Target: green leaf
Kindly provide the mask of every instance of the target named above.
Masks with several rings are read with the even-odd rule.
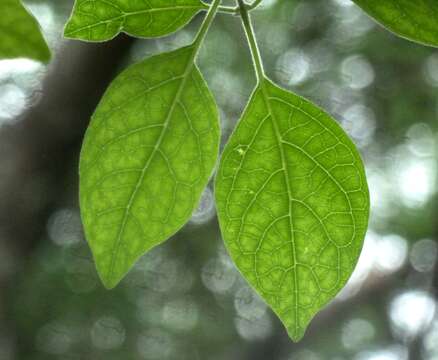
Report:
[[[30,58],[44,62],[50,61],[50,51],[42,35],[38,24],[34,17],[26,10],[19,0],[1,0],[0,3],[0,29],[0,58],[16,58],[23,57]]]
[[[352,0],[379,23],[397,35],[415,42],[431,46],[438,47],[438,2],[435,0]]]
[[[220,134],[217,107],[194,61],[197,48],[196,44],[152,57],[125,70],[110,86],[97,108],[86,134],[80,160],[80,197],[81,213],[86,236],[92,250],[100,277],[107,288],[114,287],[143,253],[166,240],[185,224],[196,207],[217,159]]]
[[[193,16],[201,10],[205,10],[209,7],[199,0],[80,0],[76,0],[72,15],[65,28],[64,34],[66,37],[91,41],[103,41],[112,39],[121,32],[134,36],[147,38],[163,36],[175,32],[190,21]]]
[[[360,157],[354,145],[337,123],[327,114],[305,99],[279,88],[264,77],[252,96],[242,118],[224,150],[215,183],[215,190],[219,221],[226,247],[241,273],[271,307],[285,325],[291,338],[296,341],[300,339],[313,316],[338,293],[351,275],[361,250],[369,216],[369,197],[364,168]]]

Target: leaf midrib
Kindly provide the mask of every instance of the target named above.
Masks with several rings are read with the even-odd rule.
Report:
[[[298,321],[298,301],[299,297],[297,273],[296,248],[294,238],[291,203],[292,197],[288,171],[283,148],[283,144],[292,146],[292,144],[283,140],[275,118],[274,111],[273,113],[270,101],[273,97],[269,95],[269,91],[267,88],[268,79],[262,78],[259,85],[261,89],[262,95],[272,121],[277,143],[280,150],[280,155],[283,167],[288,196],[289,198],[289,214],[291,234],[291,240],[294,263],[293,272],[294,272],[295,292],[296,299],[295,306],[295,335],[297,335],[300,327]],[[314,161],[316,165],[322,169],[326,174],[336,185],[341,192],[345,193],[345,191],[341,185],[320,163],[316,161],[306,152],[297,146],[293,146],[301,151],[307,156]],[[352,217],[353,223],[354,233],[352,236],[352,240],[355,236],[356,227],[354,217]],[[346,198],[351,212],[353,208],[350,200],[348,196]],[[332,135],[339,139],[337,135],[332,132],[331,130],[326,128]],[[288,103],[286,104],[302,111],[300,108]],[[321,124],[319,121],[309,114],[305,112],[307,115]],[[330,237],[326,230],[325,226],[323,226],[326,234],[331,242]],[[337,251],[339,252],[339,247],[336,243]]]
[[[200,10],[205,8],[201,6],[185,6],[181,5],[179,6],[172,7],[156,8],[152,8],[138,11],[130,12],[126,12],[122,10],[118,9],[122,14],[122,15],[114,17],[81,27],[80,27],[65,34],[68,36],[73,35],[79,32],[90,29],[94,27],[100,26],[100,25],[109,23],[114,22],[127,17],[163,11],[182,10],[196,9]]]
[[[122,242],[122,238],[130,211],[138,191],[145,177],[148,168],[155,155],[156,155],[166,133],[167,128],[176,107],[179,101],[179,99],[184,88],[190,73],[194,66],[194,59],[198,49],[192,45],[191,48],[192,53],[184,70],[181,81],[176,94],[172,101],[172,103],[168,113],[167,112],[166,118],[156,144],[153,150],[146,161],[136,185],[130,197],[124,213],[122,222],[119,233],[117,234],[115,246],[114,245],[110,264],[107,275],[107,279],[111,279],[113,274],[115,262],[117,257],[118,251]]]
[[[294,232],[292,218],[292,196],[290,184],[289,179],[289,175],[283,147],[282,146],[282,139],[280,131],[278,127],[274,113],[271,106],[267,86],[266,88],[267,79],[263,77],[260,80],[260,84],[259,84],[262,93],[263,99],[270,115],[274,129],[277,144],[280,151],[280,155],[282,164],[282,168],[287,189],[288,197],[288,213],[290,229],[291,247],[292,256],[294,265],[293,266],[294,279],[295,299],[295,334],[299,333],[298,332],[298,288],[297,269],[296,246],[294,236]]]

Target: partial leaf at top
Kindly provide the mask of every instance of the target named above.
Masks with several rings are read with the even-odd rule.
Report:
[[[146,38],[163,36],[174,32],[189,22],[194,15],[201,10],[205,10],[207,6],[200,0],[76,0],[72,15],[65,28],[64,34],[66,37],[90,41],[103,41],[111,39],[121,32],[134,36]]]
[[[106,92],[93,117],[85,137],[80,160],[80,197],[81,213],[86,236],[92,250],[99,274],[106,288],[113,288],[129,270],[136,260],[148,250],[166,240],[185,224],[196,207],[213,169],[218,153],[219,136],[218,111],[207,86],[194,62],[196,46],[192,45],[172,52],[158,55],[132,66],[119,75]]]
[[[352,273],[361,250],[369,216],[369,197],[364,168],[360,157],[354,145],[337,123],[327,114],[308,101],[278,87],[264,77],[257,87],[237,127],[224,150],[215,183],[215,193],[220,225],[224,240],[229,253],[244,277],[271,307],[285,325],[291,338],[296,341],[300,339],[313,316],[338,293]]]
[[[34,17],[26,10],[19,0],[0,0],[0,59],[5,58],[15,58],[24,57],[46,62],[50,60],[50,52],[41,32],[38,24]]]
[[[421,44],[438,47],[438,2],[435,0],[352,0],[379,23],[397,35]]]

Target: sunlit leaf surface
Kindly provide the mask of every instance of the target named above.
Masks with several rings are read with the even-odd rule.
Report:
[[[218,114],[215,103],[198,69],[194,64],[196,46],[190,46],[171,52],[155,56],[128,68],[112,83],[95,112],[85,138],[80,161],[80,190],[81,212],[87,239],[91,247],[100,276],[106,287],[113,288],[141,255],[173,234],[189,219],[198,202],[210,176],[218,154],[219,133]]]
[[[66,26],[64,33],[66,37],[80,39],[90,41],[103,41],[108,40],[116,36],[119,32],[124,32],[130,35],[140,37],[157,37],[166,35],[174,32],[189,22],[192,17],[199,11],[208,7],[199,0],[118,0],[76,0],[72,15]]]
[[[17,58],[24,57],[46,62],[50,59],[50,51],[42,35],[37,22],[34,18],[23,6],[19,0],[0,0],[0,58]]]
[[[427,45],[438,47],[438,2],[435,0],[370,0],[352,0],[373,18],[378,22],[391,31],[396,34],[407,39]]]
[[[216,180],[216,198],[221,229],[228,250],[241,273],[272,308],[284,324],[293,340],[299,340],[313,316],[343,287],[355,267],[362,245],[367,226],[369,211],[369,196],[365,174],[361,159],[354,145],[343,131],[331,117],[308,101],[278,87],[265,78],[256,89],[238,126],[232,135],[224,151]]]

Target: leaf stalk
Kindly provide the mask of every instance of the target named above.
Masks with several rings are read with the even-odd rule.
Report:
[[[211,5],[203,22],[196,36],[194,41],[194,45],[196,50],[195,53],[197,53],[198,52],[201,45],[204,40],[207,33],[214,19],[217,12],[218,12],[221,1],[222,0],[214,0]]]
[[[257,77],[259,83],[262,82],[265,77],[264,69],[262,60],[254,31],[250,17],[249,10],[252,5],[245,4],[244,0],[237,0],[243,26],[246,34],[252,57],[253,62],[255,69]],[[253,4],[259,2],[261,1],[256,0]]]

